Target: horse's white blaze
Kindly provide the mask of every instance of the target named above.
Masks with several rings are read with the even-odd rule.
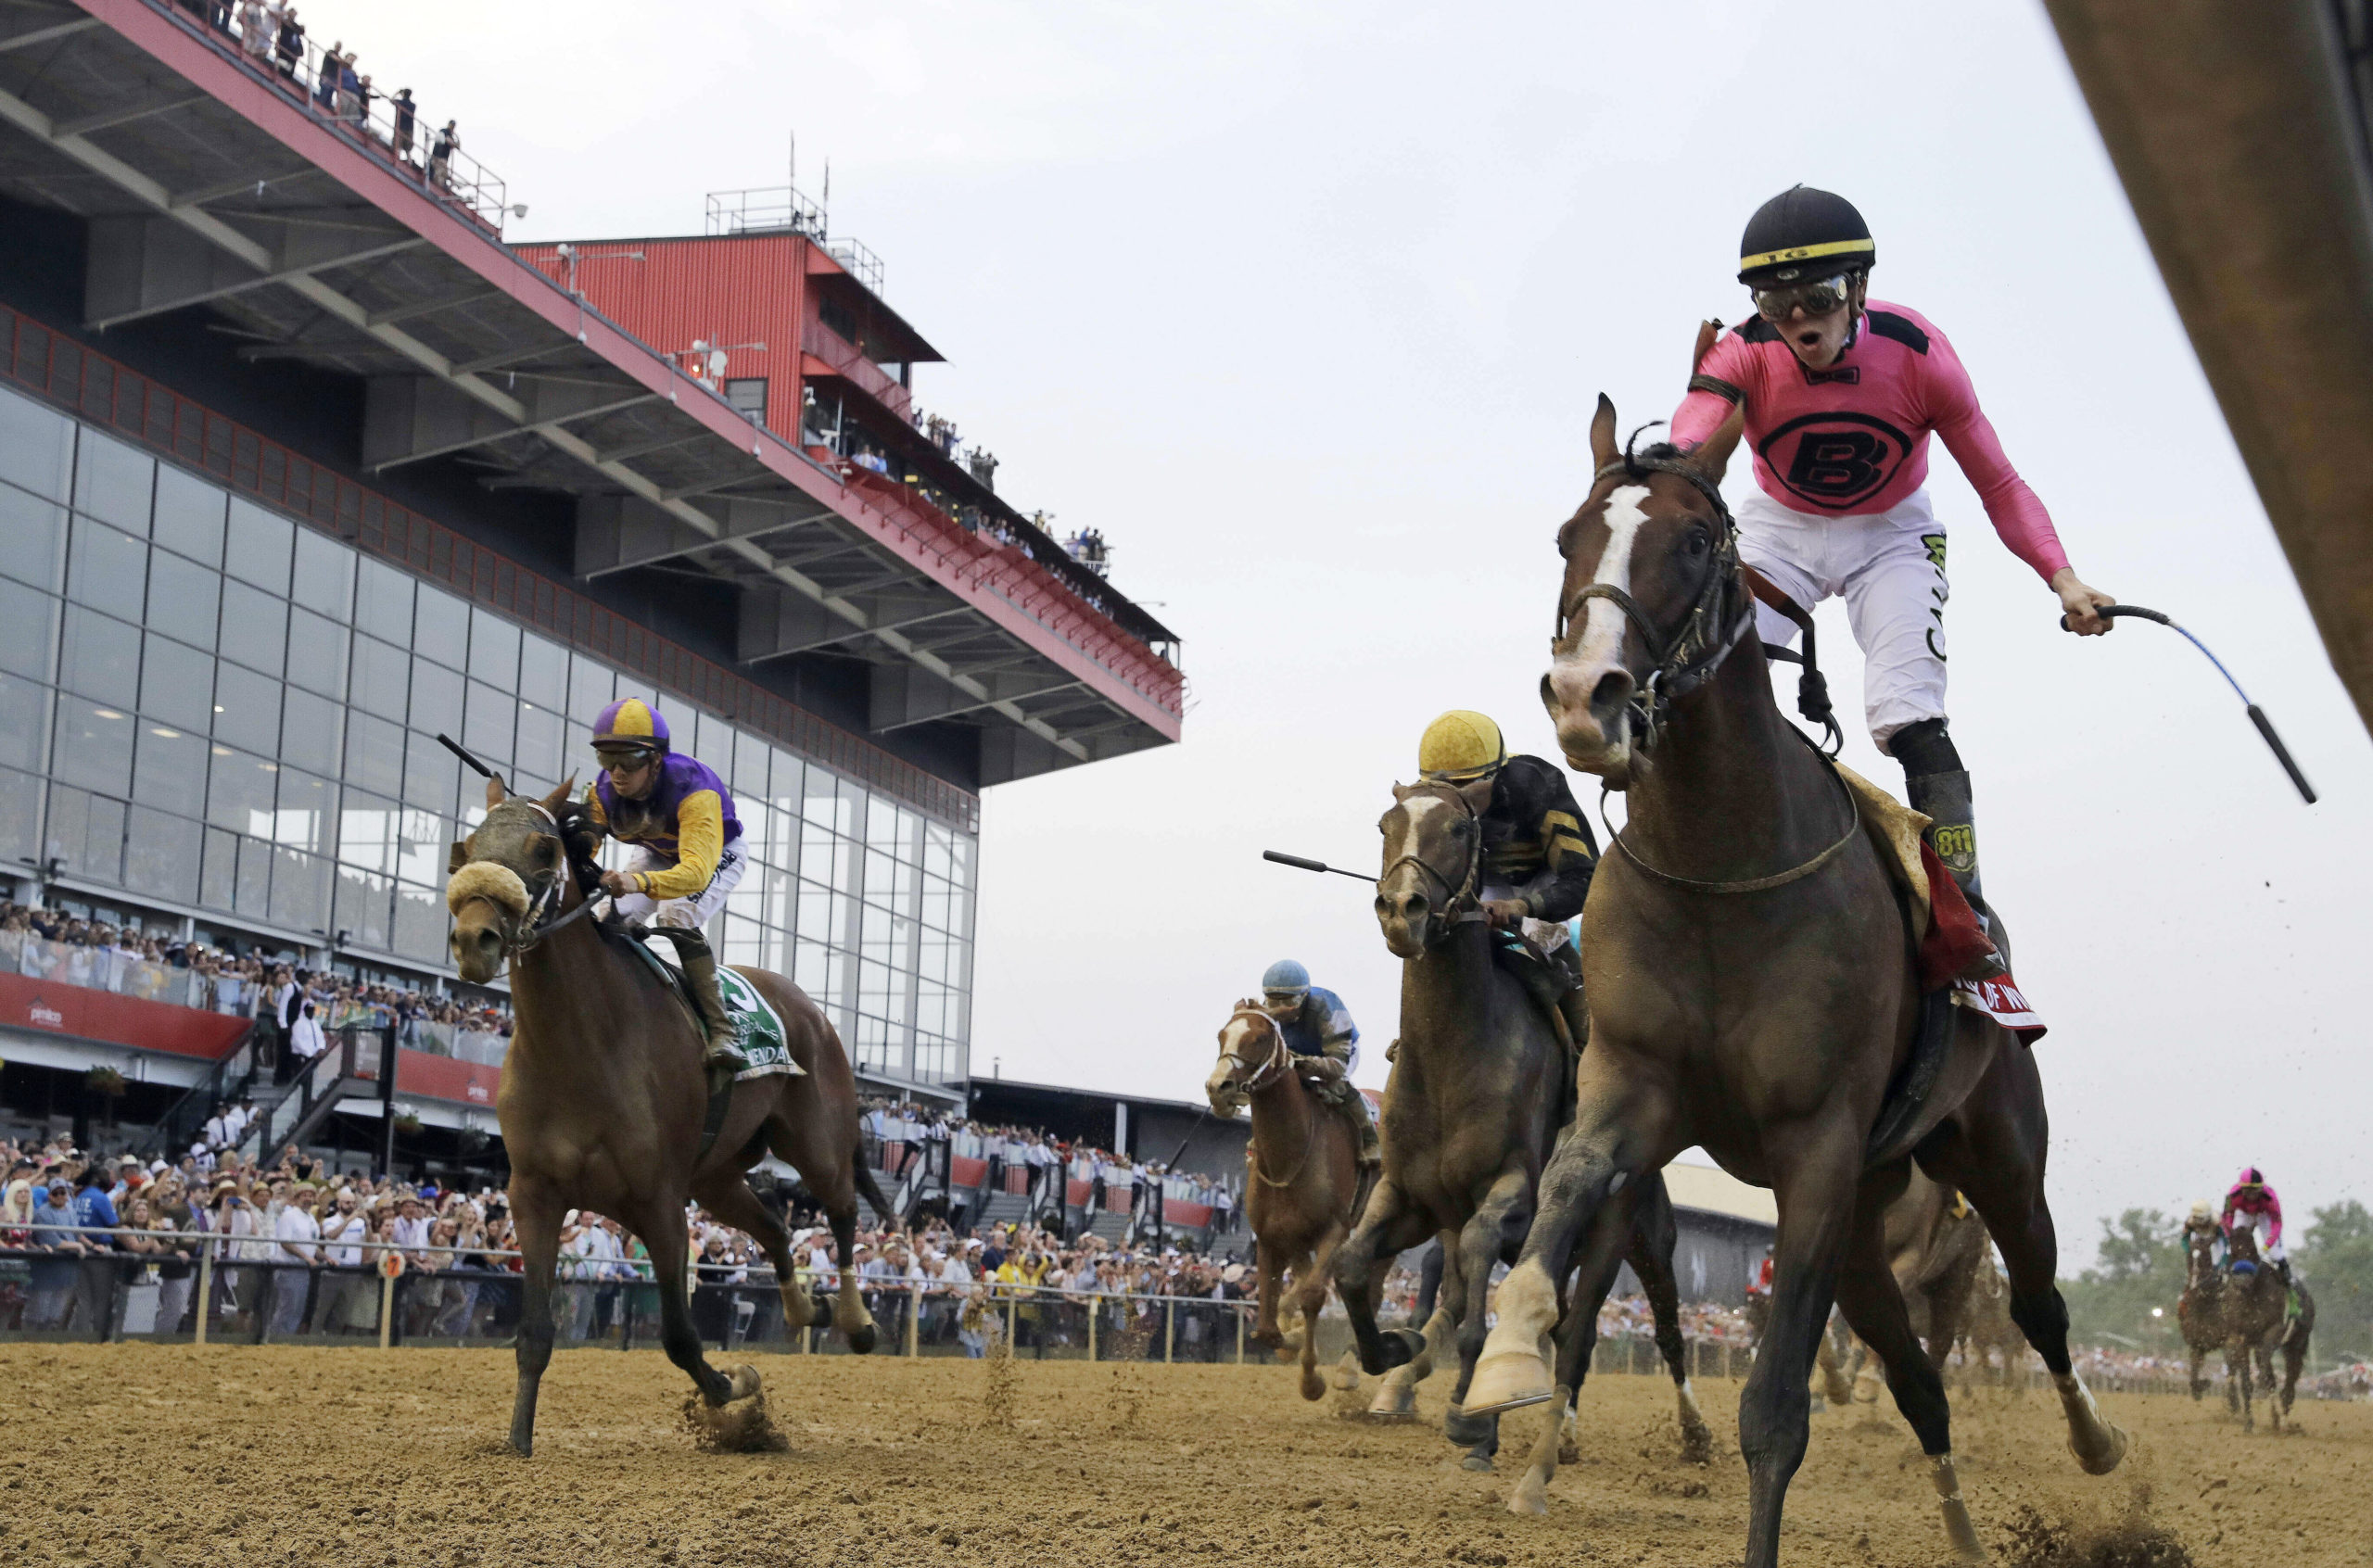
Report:
[[[1621,486],[1609,494],[1603,513],[1609,534],[1592,581],[1630,592],[1632,550],[1639,528],[1648,520],[1641,505],[1650,493],[1645,486]],[[1621,609],[1605,598],[1591,600],[1582,638],[1573,659],[1587,667],[1598,667],[1617,661],[1626,624]]]

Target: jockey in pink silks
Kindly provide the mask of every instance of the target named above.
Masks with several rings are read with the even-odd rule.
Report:
[[[2245,1168],[2226,1195],[2219,1225],[2228,1239],[2238,1229],[2252,1233],[2261,1257],[2275,1265],[2287,1283],[2290,1277],[2289,1260],[2281,1241],[2282,1219],[2281,1207],[2275,1190],[2265,1182],[2258,1167]]]
[[[1910,804],[1932,819],[1931,842],[1983,920],[1989,914],[1982,899],[1970,779],[1948,730],[1945,631],[1947,528],[1934,512],[1926,485],[1931,434],[1939,436],[1973,487],[2002,542],[2050,587],[2075,632],[2100,636],[2113,625],[2095,610],[2116,601],[2077,577],[2043,505],[2011,465],[1953,348],[1935,326],[1910,309],[1866,298],[1876,246],[1856,208],[1835,195],[1798,185],[1763,204],[1746,225],[1737,277],[1749,287],[1757,311],[1707,351],[1671,423],[1672,440],[1685,449],[1707,439],[1735,410],[1742,410],[1757,487],[1735,510],[1743,560],[1808,611],[1827,598],[1841,597],[1865,661],[1865,719],[1877,748],[1904,765]],[[1786,646],[1797,634],[1793,622],[1759,604],[1758,631],[1767,646]],[[2000,959],[1989,954],[1964,974],[1973,980],[2002,974]]]

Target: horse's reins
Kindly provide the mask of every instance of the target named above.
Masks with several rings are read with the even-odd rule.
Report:
[[[577,905],[553,919],[545,918],[559,892],[565,875],[570,874],[566,836],[555,816],[539,802],[523,797],[515,797],[489,809],[488,820],[498,811],[517,804],[545,819],[562,843],[562,866],[541,874],[540,882],[523,913],[506,929],[502,948],[505,957],[516,956],[590,913],[597,900],[590,895],[581,897]]]
[[[1285,1039],[1282,1024],[1258,1006],[1239,1006],[1231,1016],[1230,1022],[1251,1016],[1268,1024],[1275,1040],[1272,1051],[1258,1069],[1250,1069],[1240,1087],[1248,1096],[1275,1081],[1279,1074],[1289,1070],[1293,1056]],[[1306,1130],[1303,1155],[1291,1172],[1282,1178],[1272,1178],[1262,1169],[1261,1153],[1257,1141],[1251,1144],[1251,1166],[1256,1178],[1272,1188],[1288,1187],[1306,1170],[1316,1143],[1316,1096],[1306,1094]],[[1231,1062],[1241,1070],[1249,1066],[1234,1045],[1220,1052],[1221,1059]]]
[[[1638,629],[1656,666],[1628,706],[1640,724],[1640,749],[1650,750],[1672,703],[1703,687],[1719,672],[1754,621],[1754,603],[1759,599],[1796,623],[1806,636],[1806,652],[1800,657],[1783,650],[1767,650],[1767,655],[1800,663],[1806,670],[1799,686],[1799,710],[1807,719],[1824,724],[1831,751],[1796,731],[1826,765],[1847,806],[1848,825],[1844,835],[1810,859],[1774,876],[1719,881],[1682,878],[1649,865],[1605,819],[1602,788],[1599,815],[1615,847],[1635,866],[1656,881],[1696,892],[1747,893],[1783,886],[1812,874],[1846,849],[1861,828],[1859,808],[1832,758],[1842,740],[1815,660],[1811,617],[1740,559],[1736,521],[1716,485],[1684,462],[1627,452],[1593,474],[1593,486],[1616,475],[1642,478],[1650,471],[1669,474],[1692,485],[1714,511],[1720,534],[1710,570],[1681,626],[1668,638],[1632,595],[1612,583],[1592,582],[1560,605],[1553,647],[1564,644],[1576,616],[1594,599],[1606,599]],[[1724,601],[1732,597],[1733,584],[1746,588],[1724,625]]]

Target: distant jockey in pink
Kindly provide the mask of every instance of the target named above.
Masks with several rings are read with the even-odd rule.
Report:
[[[2219,1224],[2228,1237],[2234,1233],[2238,1218],[2240,1228],[2255,1232],[2260,1255],[2287,1272],[2287,1257],[2281,1242],[2282,1218],[2280,1203],[2275,1190],[2265,1183],[2258,1168],[2246,1168],[2226,1195]]]
[[[1685,448],[1710,437],[1735,406],[1743,408],[1758,487],[1783,508],[1828,515],[1886,513],[1922,488],[1929,474],[1929,436],[1941,436],[2006,546],[2047,581],[2070,563],[2045,507],[2012,467],[1979,403],[1968,373],[1941,331],[1907,307],[1872,299],[1853,327],[1843,353],[1824,371],[1809,371],[1772,323],[1756,315],[1724,336],[1704,360],[1671,422],[1672,438]]]

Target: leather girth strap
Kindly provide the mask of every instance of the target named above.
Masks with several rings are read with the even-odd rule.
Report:
[[[702,932],[665,927],[626,924],[611,929],[627,940],[631,949],[661,973],[679,1003],[689,1012],[696,1034],[706,1041],[706,1025],[690,993],[688,981],[679,970],[670,970],[643,943],[643,938],[656,936],[678,947],[679,955],[686,942],[705,942]],[[715,1062],[704,1064],[708,1094],[703,1130],[692,1167],[697,1171],[706,1160],[719,1138],[730,1108],[736,1079],[730,1064]]]

